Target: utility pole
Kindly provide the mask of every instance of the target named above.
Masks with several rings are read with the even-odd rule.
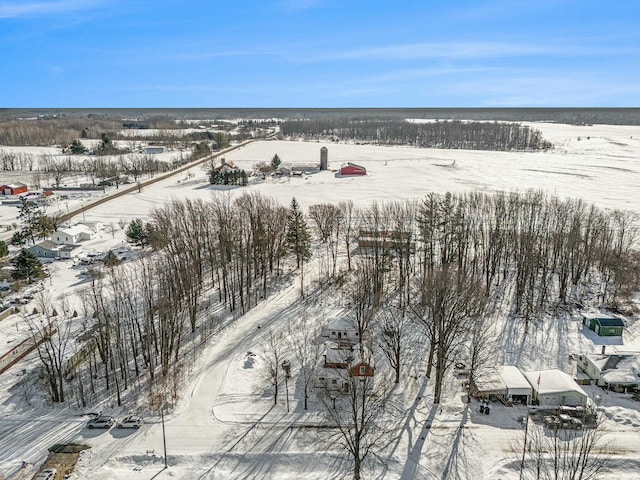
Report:
[[[527,410],[525,428],[525,433],[523,445],[522,460],[521,458],[520,472],[519,479],[522,480],[523,476],[524,469],[525,459],[527,445],[528,427],[529,417],[529,413]]]
[[[167,458],[166,439],[165,432],[164,413],[163,415],[164,408],[164,404],[161,409],[162,430],[163,438],[164,458],[164,465],[165,469],[168,468],[167,462]]]
[[[287,413],[291,412],[290,411],[289,405],[288,384],[288,379],[290,376],[290,363],[287,359],[282,362],[282,366],[284,370],[285,374],[285,387],[286,397]]]

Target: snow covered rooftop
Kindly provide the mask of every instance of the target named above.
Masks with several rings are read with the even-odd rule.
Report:
[[[501,376],[502,380],[509,389],[531,389],[531,384],[527,380],[523,374],[518,367],[514,366],[503,366],[501,370]]]
[[[354,330],[355,328],[353,321],[351,319],[342,317],[338,317],[329,320],[327,324],[327,329],[345,331]]]
[[[640,354],[616,355],[591,354],[587,356],[591,362],[598,367],[601,372],[601,378],[608,383],[613,384],[640,384]]]
[[[78,224],[73,226],[60,228],[57,230],[60,232],[66,234],[70,236],[75,236],[82,233],[92,233],[90,228],[87,226],[82,224]]]
[[[576,392],[583,396],[587,397],[586,393],[569,375],[562,371],[557,369],[523,372],[524,376],[535,390],[540,394],[548,394],[564,392]]]

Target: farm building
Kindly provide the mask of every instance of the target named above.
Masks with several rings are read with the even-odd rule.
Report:
[[[16,195],[24,193],[28,191],[28,186],[23,183],[15,183],[11,184],[7,184],[0,186],[0,192],[4,195]]]
[[[598,385],[618,392],[635,391],[640,389],[640,354],[582,354],[577,356],[577,364],[581,371],[585,373],[589,379],[593,381]]]
[[[583,321],[583,325],[593,331],[600,336],[622,336],[624,327],[624,322],[622,318],[614,316],[598,313],[595,314],[591,313],[582,313]]]
[[[548,370],[523,372],[525,377],[532,387],[533,391],[533,402],[541,406],[548,407],[555,407],[564,405],[569,406],[587,406],[588,394],[566,373],[557,369],[550,369]]]
[[[480,376],[471,387],[471,394],[480,397],[492,399],[496,399],[508,404],[515,403],[530,404],[532,395],[532,387],[521,371],[515,366],[503,366],[500,368],[493,369]]]
[[[366,175],[366,168],[355,164],[350,162],[342,165],[339,171],[340,175],[347,176]]]
[[[415,242],[412,240],[410,232],[402,232],[394,230],[376,231],[360,230],[358,237],[358,248],[359,252],[364,254],[371,253],[392,253],[396,254],[405,253],[415,253]]]
[[[166,149],[166,147],[162,146],[150,146],[152,145],[145,147],[144,153],[149,154],[160,154],[165,153]]]

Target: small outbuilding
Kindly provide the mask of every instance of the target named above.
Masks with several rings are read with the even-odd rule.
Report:
[[[583,321],[583,325],[593,331],[600,336],[622,336],[624,327],[624,322],[621,317],[597,313],[596,314],[590,313],[582,313]]]
[[[26,184],[17,182],[19,183],[6,184],[0,186],[0,192],[4,195],[17,195],[28,192],[28,187]]]
[[[160,154],[165,153],[166,149],[166,147],[162,146],[156,146],[150,145],[145,148],[145,153],[148,154]]]
[[[349,162],[342,165],[340,169],[340,175],[347,176],[357,176],[366,175],[366,168],[362,166]]]

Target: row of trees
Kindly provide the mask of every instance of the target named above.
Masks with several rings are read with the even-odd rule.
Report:
[[[316,137],[331,137],[341,140],[356,140],[370,143],[390,145],[407,145],[422,147],[486,150],[540,150],[552,148],[551,143],[545,140],[539,130],[516,123],[492,122],[464,122],[457,120],[419,123],[396,120],[377,121],[373,120],[353,120],[337,118],[339,119],[292,120],[281,123],[281,131],[285,136]]]
[[[196,141],[211,141],[216,149],[225,148],[231,140],[245,140],[255,134],[266,135],[267,131],[263,126],[255,126],[250,122],[217,123],[203,122],[208,129],[193,131],[193,124],[182,121],[178,122],[169,117],[157,118],[149,118],[139,121],[120,120],[114,116],[89,115],[85,117],[81,116],[56,116],[25,119],[13,119],[0,121],[0,145],[45,146],[81,146],[80,139],[95,139],[104,140],[105,136],[112,140],[131,140],[132,136],[126,130],[137,129],[134,138],[141,141],[158,143],[171,147],[176,147]]]
[[[145,372],[149,383],[153,384],[158,373],[163,384],[173,378],[184,364],[183,352],[187,344],[192,350],[212,333],[213,317],[202,314],[215,299],[210,292],[217,292],[218,308],[245,312],[266,295],[270,284],[281,272],[280,263],[288,252],[286,229],[288,209],[277,205],[272,199],[256,194],[246,194],[233,201],[225,194],[210,202],[196,201],[173,202],[169,206],[154,211],[150,222],[132,221],[127,229],[128,238],[142,246],[149,245],[156,253],[144,256],[136,262],[120,266],[114,262],[101,271],[95,271],[90,286],[80,293],[87,332],[83,337],[84,341],[73,356],[75,360],[64,366],[66,376],[78,378],[76,391],[84,405],[88,391],[80,387],[90,385],[90,393],[113,390],[121,403],[121,393]],[[62,397],[58,392],[53,399]]]

